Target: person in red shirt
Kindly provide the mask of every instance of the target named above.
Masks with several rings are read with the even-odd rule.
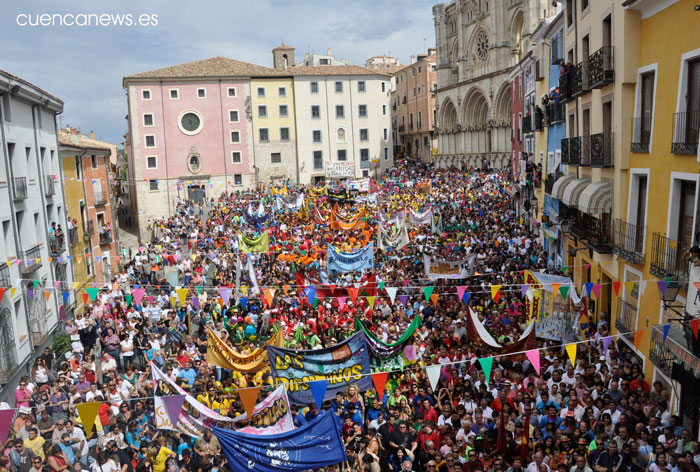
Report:
[[[427,421],[423,421],[423,429],[419,433],[417,439],[418,444],[420,448],[423,448],[425,441],[429,440],[433,441],[433,444],[441,444],[439,436],[437,432],[434,428],[434,423]]]
[[[421,403],[422,403],[422,407],[419,411],[419,414],[422,414],[423,422],[430,422],[436,425],[438,420],[438,415],[435,409],[431,406],[429,398],[424,398]]]
[[[641,387],[643,392],[650,393],[650,388],[649,384],[645,381],[645,377],[643,373],[640,372],[639,376],[635,379],[630,382],[630,390],[635,391]]]

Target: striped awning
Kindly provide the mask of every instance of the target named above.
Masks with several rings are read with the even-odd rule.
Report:
[[[582,192],[579,198],[578,206],[579,210],[585,213],[595,215],[612,211],[613,193],[612,181],[608,180],[601,180],[588,185]]]
[[[580,195],[586,186],[590,184],[590,178],[582,178],[580,179],[576,179],[568,183],[563,192],[562,202],[568,206],[577,207],[578,205]]]
[[[575,179],[575,176],[571,174],[566,174],[557,179],[553,185],[551,193],[551,197],[560,200],[562,199],[564,189],[569,182]]]

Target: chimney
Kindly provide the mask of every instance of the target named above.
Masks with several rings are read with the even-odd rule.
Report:
[[[416,57],[415,55],[411,55],[410,58],[410,64],[414,64],[416,61]]]
[[[327,55],[330,56],[332,55],[331,48],[328,48],[327,51]]]
[[[94,131],[91,130],[90,133],[90,139],[95,139],[94,135]]]

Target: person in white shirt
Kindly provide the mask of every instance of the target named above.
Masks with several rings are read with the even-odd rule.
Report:
[[[544,457],[542,451],[537,451],[534,455],[534,461],[529,464],[525,472],[540,472],[540,468],[543,464],[546,468],[546,472],[550,472],[549,466],[543,461]]]

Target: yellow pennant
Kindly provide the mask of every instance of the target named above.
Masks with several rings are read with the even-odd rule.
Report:
[[[498,303],[498,298],[500,298],[500,291],[502,286],[500,285],[491,285],[491,292],[493,300],[497,303]]]
[[[573,366],[575,367],[575,363],[577,354],[577,344],[570,344],[565,346],[567,352]]]
[[[14,297],[15,291],[16,293],[16,288],[10,288],[10,294],[11,298]]]
[[[102,402],[90,402],[76,405],[77,410],[85,431],[85,434],[89,436],[95,423],[96,418]]]
[[[78,282],[74,282],[73,284],[73,288],[76,289],[79,287],[80,283]]]
[[[244,295],[245,296],[247,292],[248,288],[247,286],[241,286],[240,288],[242,295]]]
[[[626,289],[628,294],[631,295],[634,287],[635,282],[633,281],[629,281],[631,282],[626,282],[624,283],[625,289]]]
[[[181,306],[185,305],[186,296],[187,296],[189,290],[186,288],[179,288],[181,289],[176,289],[176,293]]]

